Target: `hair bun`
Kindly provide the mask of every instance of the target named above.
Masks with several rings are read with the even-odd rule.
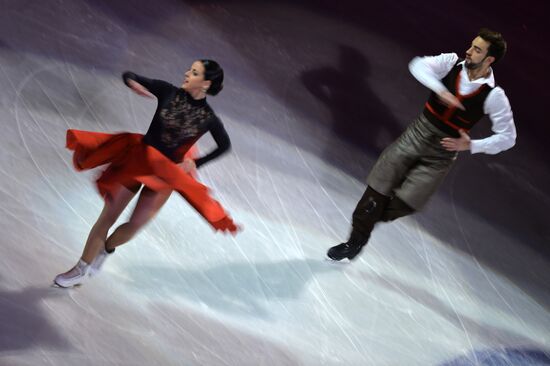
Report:
[[[223,70],[217,62],[212,60],[206,59],[202,59],[204,60],[200,60],[205,68],[204,77],[205,80],[210,80],[211,84],[206,93],[210,95],[217,95],[223,88],[224,73]]]

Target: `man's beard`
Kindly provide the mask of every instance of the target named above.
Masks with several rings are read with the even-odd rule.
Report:
[[[466,60],[465,65],[466,68],[472,70],[474,70],[482,66],[483,61],[484,61],[487,56],[484,59],[477,63],[475,63],[471,61]]]

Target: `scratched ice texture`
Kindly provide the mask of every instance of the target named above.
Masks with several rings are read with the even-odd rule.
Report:
[[[1,0],[0,23],[0,212],[0,365],[435,365],[550,365],[550,213],[548,146],[543,142],[549,131],[544,104],[549,96],[537,75],[544,75],[549,55],[543,53],[540,17],[543,7],[516,9],[506,2],[497,10],[472,2],[441,6],[434,2],[371,2],[243,1],[35,1]],[[102,274],[74,290],[51,287],[53,277],[74,265],[103,204],[92,183],[98,172],[75,173],[64,139],[66,129],[146,132],[156,102],[133,94],[120,80],[125,69],[180,85],[185,69],[197,58],[217,59],[226,70],[225,90],[209,101],[226,126],[233,143],[231,152],[201,168],[199,177],[245,229],[235,237],[216,234],[179,195],[174,194],[156,218],[138,236],[109,259]],[[511,150],[495,156],[462,154],[440,190],[421,213],[376,227],[368,246],[354,263],[336,263],[325,260],[325,250],[348,237],[351,213],[365,188],[365,178],[381,150],[419,113],[429,92],[408,73],[407,64],[412,56],[457,51],[461,56],[481,25],[493,26],[509,36],[510,54],[494,72],[511,100],[518,127],[518,144]],[[215,146],[208,134],[198,144],[203,154]],[[490,134],[490,123],[484,120],[474,138]]]

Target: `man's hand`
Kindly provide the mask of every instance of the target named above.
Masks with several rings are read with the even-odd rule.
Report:
[[[460,136],[459,138],[444,138],[440,140],[441,144],[446,150],[451,151],[464,151],[470,149],[471,140],[469,136],[463,129],[459,130]]]
[[[460,108],[458,109],[465,110],[464,106],[460,102],[457,97],[448,91],[444,91],[437,94],[439,98],[443,103],[449,107]]]
[[[150,98],[154,98],[154,96],[145,87],[133,80],[128,80],[128,84],[133,91],[137,94],[146,97]]]

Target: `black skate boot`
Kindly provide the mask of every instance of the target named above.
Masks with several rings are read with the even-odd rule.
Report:
[[[365,246],[368,240],[368,236],[365,236],[355,230],[353,230],[348,241],[330,248],[327,252],[328,257],[333,260],[339,261],[345,258],[351,260],[360,253],[361,249]]]

